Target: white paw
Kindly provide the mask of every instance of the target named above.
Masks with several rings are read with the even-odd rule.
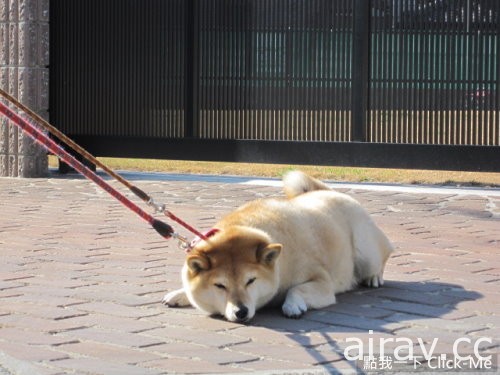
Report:
[[[296,319],[301,317],[307,310],[307,306],[305,302],[302,297],[295,295],[291,295],[293,296],[288,295],[282,307],[282,311],[285,316],[289,318],[294,318]]]
[[[383,285],[384,283],[384,281],[382,275],[375,275],[368,278],[364,281],[364,284],[369,287],[376,288],[377,288]]]
[[[180,289],[167,293],[162,300],[162,303],[170,307],[183,307],[191,305],[183,289]]]

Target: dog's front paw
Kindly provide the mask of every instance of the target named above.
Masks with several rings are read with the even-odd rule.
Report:
[[[180,289],[167,293],[162,300],[162,303],[170,307],[182,307],[189,306],[190,304],[186,294],[183,289]]]
[[[285,301],[282,307],[282,312],[286,317],[291,318],[297,319],[301,317],[307,310],[307,306],[305,302],[302,297],[298,296],[294,296],[292,297],[288,296]]]

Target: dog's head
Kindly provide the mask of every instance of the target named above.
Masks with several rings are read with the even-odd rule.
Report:
[[[219,314],[224,316],[230,321],[244,322],[253,318],[257,309],[269,302],[276,295],[278,288],[277,260],[283,247],[279,244],[273,244],[263,232],[254,229],[243,227],[234,227],[227,230],[220,231],[206,241],[200,241],[187,256],[183,270],[183,279],[184,289],[191,303],[196,307],[211,314]]]

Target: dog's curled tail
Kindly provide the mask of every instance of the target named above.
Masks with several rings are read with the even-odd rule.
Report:
[[[284,187],[284,191],[287,197],[290,199],[302,194],[312,191],[319,190],[331,190],[328,186],[322,182],[316,179],[311,177],[304,173],[300,171],[291,171],[286,174],[283,178]]]

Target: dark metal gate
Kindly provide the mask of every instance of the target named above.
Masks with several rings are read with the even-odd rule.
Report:
[[[51,0],[51,67],[50,108],[51,122],[98,156],[108,156],[386,167],[500,171],[500,2],[493,0],[205,0]]]

